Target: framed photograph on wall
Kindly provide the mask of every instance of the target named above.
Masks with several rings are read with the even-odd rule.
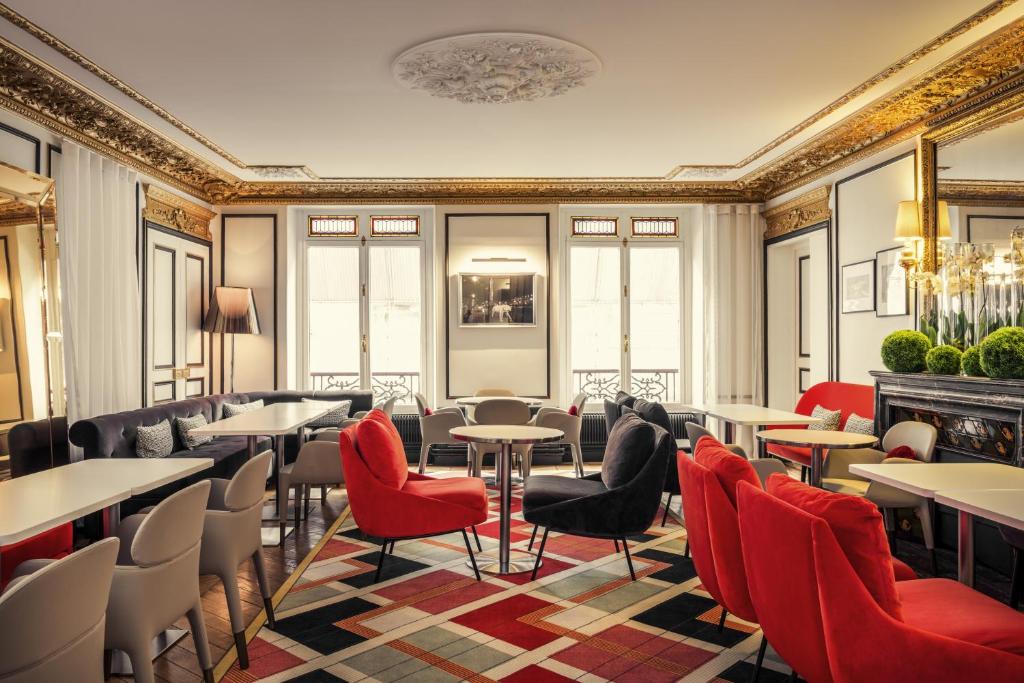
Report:
[[[875,304],[875,258],[863,261],[849,264],[842,266],[841,290],[842,302],[842,314],[874,311]]]
[[[514,274],[459,273],[461,308],[459,326],[464,327],[515,327],[536,325],[534,306],[535,273]]]
[[[903,247],[895,247],[890,249],[877,252],[875,262],[876,298],[876,317],[883,317],[903,316],[909,314],[909,294],[905,270],[900,264],[900,254]]]

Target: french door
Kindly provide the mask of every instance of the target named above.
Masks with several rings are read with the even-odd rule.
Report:
[[[413,393],[421,392],[425,360],[423,297],[423,247],[419,242],[386,241],[363,244],[306,242],[306,367],[309,387],[316,390],[373,389],[375,402],[395,396],[402,405],[414,403]]]
[[[569,350],[573,394],[584,391],[594,400],[613,397],[618,390],[667,404],[676,404],[682,401],[684,381],[683,364],[683,251],[681,242],[608,242],[572,243],[569,248],[569,309],[570,329]]]
[[[207,337],[201,330],[210,295],[209,267],[210,245],[146,226],[145,319],[145,405],[151,405],[206,395],[210,391],[209,352]]]

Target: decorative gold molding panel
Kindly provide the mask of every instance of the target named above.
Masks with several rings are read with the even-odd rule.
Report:
[[[832,185],[824,185],[777,206],[762,212],[767,224],[764,235],[765,239],[775,238],[831,219],[829,200]]]
[[[212,242],[212,234],[210,230],[210,222],[216,214],[212,211],[153,185],[142,185],[147,202],[142,214],[144,219],[174,230]]]
[[[969,180],[951,179],[938,181],[938,199],[947,201],[950,205],[971,206],[1024,207],[1024,181],[1002,180]]]

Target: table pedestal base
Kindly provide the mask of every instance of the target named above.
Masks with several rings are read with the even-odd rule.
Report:
[[[152,647],[152,659],[155,660],[190,633],[189,631],[176,628],[172,628],[164,631],[153,640]],[[133,671],[130,659],[125,652],[113,649],[111,663],[111,675],[133,676]]]
[[[532,572],[536,562],[536,554],[531,552],[516,550],[509,550],[508,570],[502,573],[498,554],[490,552],[476,554],[476,561],[480,572],[498,576],[510,574],[516,574],[528,572]],[[472,567],[472,563],[467,559],[466,565]],[[544,566],[542,560],[540,566]]]

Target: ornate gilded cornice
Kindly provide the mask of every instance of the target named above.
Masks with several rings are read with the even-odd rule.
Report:
[[[1024,180],[974,180],[951,179],[938,181],[938,199],[947,201],[950,205],[971,206],[985,206],[1018,207],[1024,206]]]
[[[792,151],[742,177],[739,181],[740,186],[758,190],[767,198],[781,195],[900,142],[910,139],[956,116],[971,98],[984,97],[994,100],[1023,85],[1024,81],[1020,76],[1024,69],[1024,20],[1019,20],[967,48],[906,86],[881,98],[807,141]]]
[[[0,37],[0,105],[45,127],[197,197],[209,199],[208,187],[220,182],[237,184],[238,178],[201,158],[80,84]]]
[[[762,212],[766,225],[764,238],[769,239],[777,237],[829,220],[831,216],[831,210],[829,206],[829,199],[832,185],[824,185],[801,195],[791,200]]]
[[[210,222],[216,214],[208,209],[153,185],[146,184],[142,186],[146,199],[146,205],[142,212],[144,219],[174,230],[212,242],[212,234],[210,230]]]

